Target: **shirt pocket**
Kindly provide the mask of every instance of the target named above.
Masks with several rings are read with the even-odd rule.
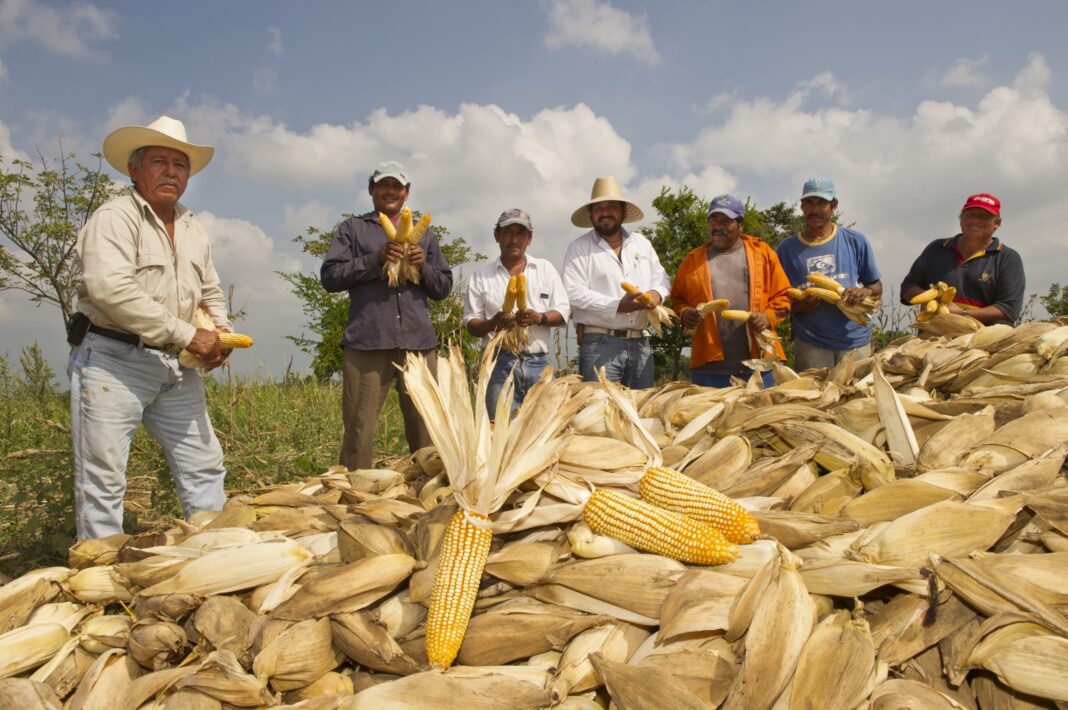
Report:
[[[142,290],[157,302],[164,303],[167,297],[166,291],[167,275],[171,262],[167,255],[149,252],[137,254],[135,279]]]

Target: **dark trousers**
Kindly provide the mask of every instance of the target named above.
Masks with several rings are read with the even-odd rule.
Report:
[[[407,351],[398,349],[380,350],[359,350],[344,348],[343,395],[342,407],[344,431],[338,463],[352,470],[359,468],[371,468],[373,442],[378,419],[390,387],[394,382],[398,392],[406,439],[411,453],[432,443],[425,425],[404,386],[402,374],[395,366],[403,366]],[[436,372],[436,351],[422,351],[431,370]]]

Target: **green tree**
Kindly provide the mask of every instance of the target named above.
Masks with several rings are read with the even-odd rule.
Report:
[[[312,368],[317,379],[324,380],[342,372],[343,364],[342,334],[347,324],[349,299],[347,293],[328,293],[323,289],[317,272],[312,274],[296,272],[277,272],[289,285],[289,289],[302,301],[302,309],[306,317],[305,332],[298,336],[287,336],[302,351],[313,357]],[[452,292],[446,300],[429,302],[430,317],[442,343],[458,342],[464,350],[465,360],[470,363],[477,361],[477,340],[468,335],[462,324],[463,298],[463,287],[456,268],[467,263],[484,261],[486,257],[472,250],[463,238],[452,238],[445,227],[433,224],[431,228],[437,234],[443,255],[454,271],[454,284]],[[328,250],[337,226],[327,230],[312,226],[294,239],[304,253],[321,260]],[[419,214],[413,211],[413,218],[418,220]]]
[[[1044,296],[1040,296],[1039,299],[1051,317],[1063,316],[1068,315],[1068,285],[1062,287],[1059,283],[1053,283],[1050,287],[1049,292]]]
[[[81,279],[73,257],[78,232],[95,210],[122,189],[103,173],[100,154],[95,154],[96,168],[90,168],[77,163],[74,154],[62,154],[54,161],[39,155],[39,164],[21,160],[6,161],[0,155],[0,290],[22,291],[36,304],[47,303],[58,307],[65,324],[73,312],[73,304]]]

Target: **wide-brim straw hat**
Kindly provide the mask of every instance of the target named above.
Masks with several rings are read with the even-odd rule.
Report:
[[[188,143],[185,126],[181,121],[167,116],[162,116],[147,126],[128,126],[116,129],[105,138],[103,145],[103,154],[110,165],[122,174],[129,176],[128,160],[131,154],[139,148],[150,146],[159,146],[175,149],[185,154],[189,160],[189,176],[194,175],[206,166],[212,159],[215,150],[210,146]]]
[[[617,180],[612,176],[596,178],[591,193],[591,199],[576,210],[571,217],[572,224],[581,228],[589,228],[593,227],[588,208],[593,204],[606,201],[617,201],[626,205],[622,223],[629,223],[637,222],[645,218],[642,210],[635,204],[624,198]]]

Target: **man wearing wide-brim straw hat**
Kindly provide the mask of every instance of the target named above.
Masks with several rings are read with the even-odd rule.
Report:
[[[126,465],[132,436],[142,422],[164,450],[186,517],[200,511],[221,510],[225,501],[223,453],[207,413],[204,388],[198,371],[181,366],[177,355],[184,348],[199,358],[207,371],[221,364],[227,355],[215,331],[193,326],[195,310],[204,307],[219,330],[231,328],[206,232],[180,200],[189,178],[210,163],[214,148],[189,142],[182,122],[164,115],[147,126],[128,126],[115,130],[104,140],[103,155],[117,171],[132,178],[133,190],[102,205],[88,220],[77,238],[76,253],[84,280],[78,291],[76,312],[69,325],[72,433],[74,452],[75,520],[78,539],[97,538],[122,532]]]
[[[590,199],[572,213],[571,222],[578,227],[591,229],[570,244],[564,257],[562,278],[572,309],[579,345],[579,371],[585,381],[597,381],[596,371],[603,367],[609,380],[634,388],[651,387],[654,380],[652,351],[646,326],[648,322],[645,311],[659,305],[670,291],[670,280],[649,240],[640,233],[627,231],[622,225],[642,220],[644,215],[636,204],[624,198],[615,177],[602,177],[595,180]],[[623,289],[623,282],[637,287],[633,293]]]

